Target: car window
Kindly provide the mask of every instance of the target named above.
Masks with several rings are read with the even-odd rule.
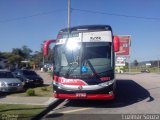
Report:
[[[0,78],[14,78],[13,74],[11,72],[7,72],[3,71],[5,72],[1,71],[0,74]]]
[[[33,71],[23,71],[21,72],[25,75],[38,75]]]

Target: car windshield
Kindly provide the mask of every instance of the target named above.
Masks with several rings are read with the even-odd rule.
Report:
[[[61,76],[71,75],[83,75],[90,74],[96,72],[96,73],[100,73],[114,69],[113,68],[113,66],[111,62],[112,57],[111,50],[111,43],[107,42],[87,42],[83,43],[79,43],[78,45],[78,49],[70,50],[64,47],[64,45],[57,45],[55,48],[55,72],[59,72]],[[86,71],[82,71],[85,67]],[[73,47],[72,45],[71,47]]]
[[[1,71],[0,72],[0,78],[15,78],[11,72]]]
[[[38,75],[33,71],[31,71],[25,70],[21,72],[25,75],[29,75],[33,76]]]

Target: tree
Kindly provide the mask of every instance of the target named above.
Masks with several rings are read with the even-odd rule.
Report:
[[[8,58],[8,63],[11,64],[20,64],[23,59],[20,55],[15,55],[11,54]]]
[[[35,66],[40,67],[43,60],[43,53],[38,51],[34,51],[36,52],[32,55],[31,62],[32,65],[37,65]]]
[[[54,49],[50,47],[48,49],[48,55],[44,57],[45,64],[46,63],[53,63],[54,56],[53,52],[54,53],[53,51]],[[43,51],[44,43],[47,41],[43,41],[43,43],[41,45],[41,51],[42,53],[43,55]],[[42,54],[42,58],[43,58],[43,56]]]
[[[25,56],[23,52],[20,48],[13,48],[12,50],[12,54],[17,55],[18,55],[24,58]]]
[[[0,53],[0,58],[3,57],[1,51]]]
[[[49,48],[49,50],[47,51],[49,51],[47,56],[45,58],[45,62],[48,63],[53,63],[54,56],[53,52],[54,54],[53,49]]]
[[[30,55],[30,53],[33,51],[26,46],[22,46],[22,48],[13,48],[11,53],[4,53],[5,58],[9,59],[8,60],[8,64],[10,65],[7,65],[11,68],[19,67],[22,66],[21,60],[22,61],[28,59],[29,59]]]
[[[138,65],[139,64],[137,60],[135,60],[134,59],[133,64],[136,68]]]
[[[30,57],[31,52],[32,54],[32,50],[26,46],[25,45],[21,47],[23,48],[21,50],[23,54],[25,59],[29,59]]]
[[[12,68],[10,69],[15,68],[15,66],[19,67],[18,66],[21,62],[22,59],[23,61],[23,57],[18,54],[21,54],[19,50],[20,49],[15,49],[14,48],[13,53],[9,52],[4,52],[0,54],[1,58],[7,59],[8,62],[5,64],[7,64],[6,67],[8,68]]]

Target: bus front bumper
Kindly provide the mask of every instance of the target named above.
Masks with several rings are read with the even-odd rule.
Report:
[[[90,94],[82,93],[68,94],[60,94],[62,93],[58,94],[54,93],[53,95],[55,98],[64,99],[81,99],[96,100],[113,100],[115,97],[112,91],[110,94]]]
[[[115,97],[115,95],[116,81],[114,80],[100,84],[96,85],[80,86],[76,85],[72,86],[74,85],[60,85],[60,87],[58,83],[58,85],[54,84],[53,85],[54,91],[53,95],[55,98],[64,99],[80,99],[101,100],[113,100]],[[81,89],[78,88],[82,87],[81,88]]]

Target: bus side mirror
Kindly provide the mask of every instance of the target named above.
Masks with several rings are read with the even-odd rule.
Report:
[[[43,48],[43,55],[45,56],[49,55],[48,54],[49,45],[52,43],[55,43],[57,41],[55,40],[49,40],[45,41]]]
[[[118,52],[119,50],[120,44],[119,37],[118,36],[114,36],[114,42],[113,40],[114,44],[114,52]]]

